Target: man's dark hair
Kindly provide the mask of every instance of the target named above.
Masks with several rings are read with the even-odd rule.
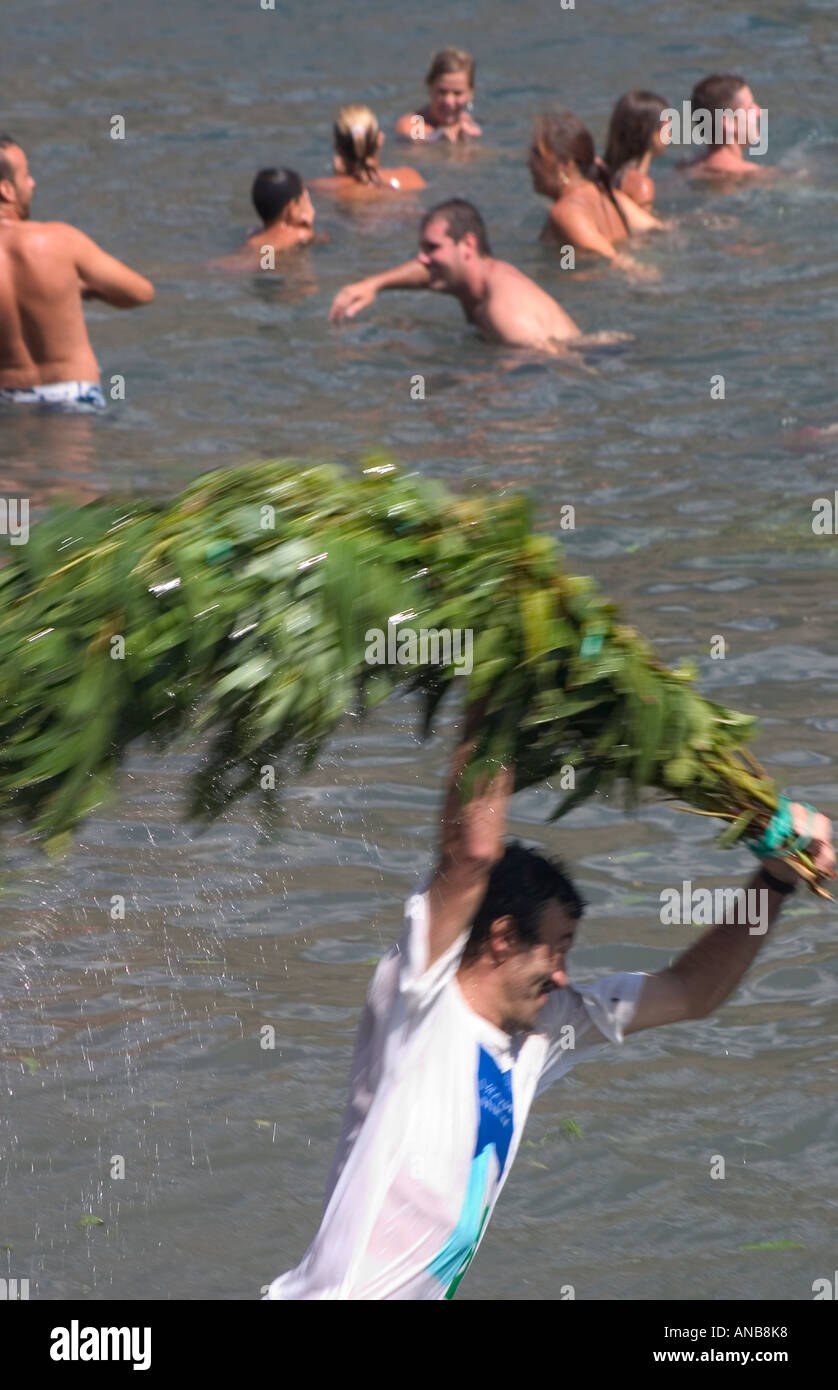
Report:
[[[6,134],[0,134],[0,181],[5,180],[14,182],[14,171],[10,162],[2,152],[6,149],[17,145],[17,141]]]
[[[296,172],[289,169],[279,168],[268,168],[260,170],[253,183],[251,195],[256,212],[265,224],[269,224],[279,217],[287,205],[302,196],[304,189],[302,180]]]
[[[559,863],[543,856],[513,841],[506,846],[504,854],[491,871],[485,896],[474,917],[464,959],[471,959],[478,955],[484,943],[488,940],[491,924],[501,917],[510,916],[514,921],[517,934],[526,947],[535,946],[540,939],[540,914],[543,907],[555,899],[572,919],[580,919],[586,904]]]
[[[481,256],[491,256],[491,251],[486,228],[480,213],[469,201],[459,198],[452,198],[433,207],[423,217],[420,230],[422,234],[431,220],[438,216],[446,218],[448,229],[448,234],[456,244],[469,232],[475,235],[478,251]]]
[[[734,109],[733,104],[738,92],[747,85],[746,79],[739,74],[715,74],[707,77],[698,82],[693,89],[691,97],[692,113],[700,110],[713,113],[717,110]],[[713,116],[715,133],[715,114]]]

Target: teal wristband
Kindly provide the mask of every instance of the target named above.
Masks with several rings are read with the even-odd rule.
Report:
[[[791,803],[787,797],[780,795],[777,808],[759,841],[748,841],[748,846],[759,859],[774,857],[780,848],[786,847],[793,833],[793,826],[790,807]]]
[[[746,841],[750,850],[760,859],[772,858],[781,851],[794,853],[805,850],[811,842],[812,835],[795,835],[791,812],[791,802],[784,794],[778,797],[778,807],[760,839],[753,841]],[[815,814],[814,808],[805,803],[800,803],[808,813]]]

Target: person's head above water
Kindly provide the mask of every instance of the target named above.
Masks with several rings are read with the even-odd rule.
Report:
[[[542,195],[558,199],[574,180],[578,183],[580,177],[597,185],[610,200],[625,225],[625,216],[614,197],[608,170],[596,157],[593,137],[580,118],[567,109],[551,109],[542,113],[536,120],[528,157],[528,163],[535,190]]]
[[[554,109],[543,112],[537,117],[529,153],[529,165],[537,191],[556,198],[561,189],[563,172],[574,169],[585,178],[595,180],[597,168],[593,138],[586,126],[575,114],[566,109]]]
[[[662,120],[662,113],[669,109],[667,101],[647,90],[635,90],[622,95],[615,106],[611,115],[604,161],[613,176],[628,163],[641,160],[648,152],[654,155],[662,153],[667,147],[663,137],[667,122]]]
[[[314,218],[314,210],[308,193],[299,174],[289,169],[279,168],[268,168],[260,170],[253,182],[251,196],[256,211],[266,228],[279,221],[295,226],[311,225]]]
[[[29,217],[35,181],[29,172],[27,158],[22,149],[10,135],[0,135],[0,220],[27,220]]]
[[[336,172],[346,174],[363,183],[376,182],[379,153],[384,141],[377,119],[368,106],[354,104],[341,107],[333,127],[336,160],[335,164]]]
[[[474,980],[475,989],[491,991],[494,1010],[502,1020],[506,1032],[528,1031],[536,1027],[539,1013],[554,988],[565,988],[569,984],[564,962],[573,942],[576,924],[586,905],[561,865],[513,841],[492,869],[484,898],[474,917],[462,961],[463,972]]]
[[[478,261],[492,255],[485,224],[479,212],[469,201],[455,197],[433,207],[423,217],[420,227],[418,260],[430,271],[429,289],[456,291],[464,285],[469,269]]]
[[[437,52],[434,56],[425,79],[429,94],[429,108],[431,123],[435,126],[455,125],[474,98],[475,64],[473,57],[466,51],[450,47]]]
[[[691,95],[692,117],[695,122],[697,112],[708,112],[712,118],[712,138],[703,142],[716,148],[728,144],[756,144],[759,138],[760,109],[744,77],[738,74],[718,74],[709,76],[696,83]]]

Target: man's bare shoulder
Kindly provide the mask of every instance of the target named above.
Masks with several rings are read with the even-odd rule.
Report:
[[[41,234],[56,238],[75,240],[81,238],[88,239],[85,234],[73,225],[58,221],[40,222],[28,220],[23,223],[17,224],[22,232],[26,234]]]
[[[491,293],[506,293],[513,290],[520,294],[523,290],[534,291],[540,294],[544,293],[531,278],[510,263],[493,259],[488,274],[488,285]]]
[[[53,267],[59,257],[72,257],[87,238],[75,228],[68,224],[60,222],[43,222],[28,221],[20,223],[0,223],[0,252],[29,258],[33,256],[49,257]]]
[[[88,236],[72,225],[62,222],[40,222],[28,221],[18,225],[17,245],[22,249],[27,248],[48,251],[53,256],[62,253],[71,256],[94,244]]]
[[[494,261],[488,279],[488,308],[495,309],[502,306],[507,309],[514,305],[518,309],[526,306],[528,311],[537,310],[554,312],[558,307],[554,298],[522,271],[507,262]]]

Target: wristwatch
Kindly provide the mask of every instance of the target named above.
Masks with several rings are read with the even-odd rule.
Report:
[[[785,896],[795,892],[797,884],[796,881],[789,882],[779,879],[770,873],[765,867],[761,866],[758,871],[757,877],[762,879],[766,887],[782,896]]]

